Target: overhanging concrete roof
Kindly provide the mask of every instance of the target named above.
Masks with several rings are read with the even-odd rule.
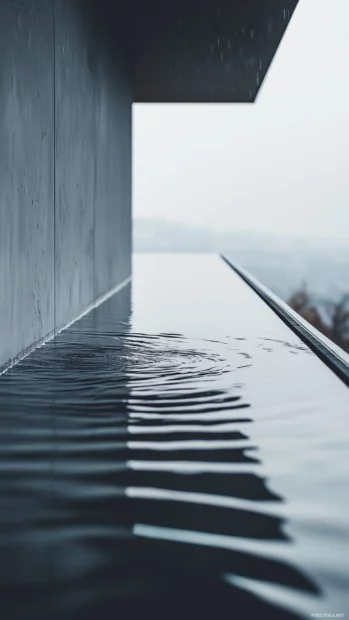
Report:
[[[299,0],[124,0],[120,3],[113,0],[76,0],[83,16],[88,18],[90,36],[98,23],[99,42],[113,52],[114,64],[118,65],[118,58],[129,56],[130,72],[133,76],[133,102],[254,102]]]
[[[299,0],[147,0],[135,0],[134,21],[134,102],[250,102],[254,101]]]

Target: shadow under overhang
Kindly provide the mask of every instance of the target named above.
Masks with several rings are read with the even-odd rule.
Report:
[[[112,0],[87,0],[80,6],[88,23],[98,24],[101,44],[108,48],[115,60],[122,58],[127,64],[133,77],[133,101],[137,103],[146,102],[158,103],[165,102],[254,102],[299,0],[139,0],[116,2]]]

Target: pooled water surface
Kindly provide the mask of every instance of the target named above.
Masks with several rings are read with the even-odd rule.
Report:
[[[263,305],[247,288],[225,265],[198,258],[184,266],[194,283],[191,291],[185,280],[173,282],[181,263],[177,260],[171,277],[169,264],[154,278],[154,263],[141,259],[132,294],[129,286],[0,377],[1,488],[1,595],[5,618],[184,618],[288,618],[309,617],[311,613],[345,613],[348,602],[349,543],[348,496],[348,391],[286,327]],[[207,277],[221,275],[220,290],[232,289],[219,300],[219,289],[207,291]],[[205,294],[197,276],[204,265]]]

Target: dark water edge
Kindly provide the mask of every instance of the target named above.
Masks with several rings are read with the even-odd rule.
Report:
[[[287,499],[274,492],[261,470],[263,455],[247,431],[254,422],[253,410],[219,342],[200,341],[175,333],[148,334],[134,332],[132,323],[130,286],[46,344],[0,378],[1,598],[4,619],[31,618],[160,618],[294,618],[303,617],[233,584],[229,576],[234,575],[291,589],[294,597],[308,595],[321,602],[321,588],[313,577],[279,556],[253,551],[253,544],[292,546],[284,510]],[[240,358],[239,364],[249,366],[248,355]]]

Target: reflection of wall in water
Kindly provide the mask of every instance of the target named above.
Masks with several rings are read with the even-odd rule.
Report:
[[[125,472],[127,415],[120,404],[120,390],[124,401],[128,399],[124,368],[123,336],[129,329],[131,287],[127,286],[105,304],[76,323],[0,377],[1,410],[0,414],[1,458],[0,494],[2,499],[0,518],[0,548],[2,560],[1,585],[6,590],[2,602],[5,616],[20,619],[24,617],[61,617],[77,587],[75,580],[86,579],[83,589],[89,588],[89,578],[99,566],[102,550],[103,532],[115,528],[124,491],[116,484],[120,470]],[[97,576],[90,590],[99,586]],[[74,585],[72,591],[67,585],[71,580]]]

